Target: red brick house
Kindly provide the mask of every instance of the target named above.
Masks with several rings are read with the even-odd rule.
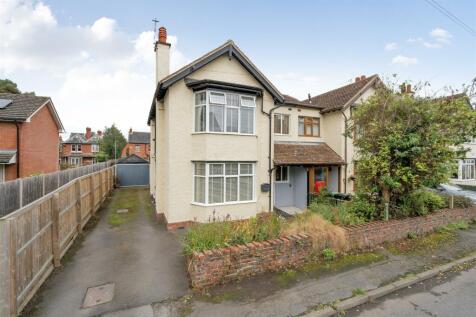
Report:
[[[121,157],[126,157],[130,155],[134,154],[144,159],[149,160],[150,154],[150,132],[136,132],[131,130],[130,128],[128,136],[128,142],[122,150]]]
[[[56,172],[59,168],[59,156],[58,152],[59,144],[59,133],[64,131],[61,121],[51,99],[47,97],[36,96],[29,94],[0,94],[0,182],[6,181],[29,176],[33,174]]]
[[[102,131],[92,132],[91,128],[87,127],[85,133],[71,133],[68,139],[62,142],[61,153],[61,164],[68,166],[76,166],[87,165],[97,163],[97,156],[100,150],[100,140],[102,137]]]

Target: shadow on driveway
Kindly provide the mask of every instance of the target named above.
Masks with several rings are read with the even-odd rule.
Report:
[[[53,273],[23,313],[23,316],[61,317],[94,316],[105,312],[138,306],[185,295],[189,291],[185,263],[177,236],[169,232],[155,220],[148,188],[116,189],[96,216],[99,220],[96,226],[80,236],[62,261],[63,267]],[[111,302],[85,309],[81,308],[87,288],[115,282],[114,298]],[[128,209],[127,213],[116,214],[117,209]]]

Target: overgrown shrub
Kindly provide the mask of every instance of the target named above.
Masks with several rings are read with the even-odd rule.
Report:
[[[427,191],[421,190],[417,190],[403,197],[400,203],[399,209],[401,213],[397,216],[409,217],[407,216],[419,216],[426,215],[432,212],[445,206],[445,202],[443,198],[439,195],[435,193]]]
[[[470,208],[473,204],[473,203],[470,198],[463,196],[459,195],[455,195],[453,199],[453,204],[454,208]],[[451,196],[447,194],[440,194],[441,198],[442,196],[444,200],[444,208],[449,208],[450,206],[450,198]]]
[[[313,203],[309,206],[309,210],[314,213],[321,215],[324,219],[334,224],[339,225],[351,225],[360,224],[365,222],[365,218],[358,214],[354,213],[353,206],[353,202],[351,201],[349,202],[343,202],[336,205],[327,204],[323,203]]]
[[[369,221],[374,219],[377,215],[377,206],[373,203],[368,200],[365,196],[361,194],[357,194],[353,200],[347,203],[347,207],[349,212],[359,217],[360,218],[365,219]]]

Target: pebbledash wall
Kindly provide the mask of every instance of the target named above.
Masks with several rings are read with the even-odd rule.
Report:
[[[253,242],[243,245],[239,245],[225,248],[193,253],[188,259],[188,270],[192,286],[197,289],[204,289],[222,283],[265,272],[279,270],[285,268],[301,266],[312,259],[311,254],[313,253],[311,239],[308,235],[298,234],[261,242]],[[420,234],[428,233],[439,227],[462,220],[471,220],[476,218],[476,206],[468,209],[446,209],[426,216],[386,221],[377,221],[361,225],[345,227],[350,249],[370,249],[386,241],[394,241],[406,238],[410,232]]]

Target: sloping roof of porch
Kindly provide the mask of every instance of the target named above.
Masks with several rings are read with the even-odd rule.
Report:
[[[277,165],[342,165],[345,163],[343,159],[325,143],[274,143],[274,163]]]

